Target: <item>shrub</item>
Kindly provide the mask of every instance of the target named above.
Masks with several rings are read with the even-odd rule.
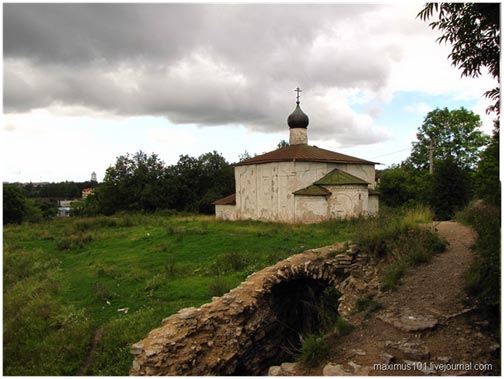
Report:
[[[394,289],[398,284],[408,266],[414,266],[421,263],[428,262],[433,254],[443,251],[446,247],[446,242],[441,240],[434,232],[423,225],[432,221],[432,212],[424,206],[416,205],[416,206],[396,211],[385,211],[377,218],[365,220],[357,229],[353,240],[358,243],[361,249],[380,259],[386,259],[390,264],[383,271],[381,275],[381,283],[384,290]]]
[[[390,246],[397,240],[399,236],[405,233],[412,228],[417,228],[419,223],[427,222],[431,222],[430,212],[423,207],[416,207],[412,209],[398,210],[384,209],[378,217],[361,220],[355,229],[352,240],[359,244],[361,249],[377,257],[385,257],[390,250]]]
[[[227,273],[236,272],[243,270],[249,262],[243,255],[237,252],[230,252],[217,257],[214,263],[210,266],[209,270],[212,275],[223,275]]]
[[[90,230],[96,230],[104,228],[113,227],[117,226],[118,224],[117,220],[111,217],[101,216],[97,217],[86,218],[80,219],[74,222],[73,227],[74,225],[74,230],[78,232],[82,232]]]
[[[324,361],[329,357],[330,350],[330,346],[327,341],[323,336],[315,335],[312,334],[306,337],[303,342],[301,348],[301,352],[298,360],[305,365],[310,367],[314,367],[318,365]]]
[[[478,300],[481,309],[493,316],[498,320],[500,319],[501,277],[501,256],[500,231],[501,227],[500,212],[499,208],[482,202],[478,202],[469,206],[462,212],[458,214],[458,217],[471,225],[478,232],[478,237],[472,248],[476,255],[466,274],[466,289],[469,294]]]
[[[111,300],[114,298],[114,294],[105,283],[99,281],[92,283],[92,291],[94,298],[98,300],[101,304],[101,302],[106,302]]]
[[[470,199],[471,193],[471,177],[469,171],[459,167],[455,161],[449,159],[444,161],[437,162],[433,177],[433,186],[431,204],[438,220],[447,220],[451,218],[455,212],[466,206]]]
[[[75,235],[71,235],[66,237],[62,237],[57,241],[56,246],[58,250],[63,250],[82,249],[85,245],[93,240],[92,236],[88,234],[77,234]]]
[[[352,332],[355,327],[349,321],[342,317],[338,317],[334,326],[334,329],[337,334],[337,335],[342,336],[347,335]]]
[[[221,278],[217,278],[211,282],[208,286],[208,295],[212,297],[217,296],[221,296],[226,293],[231,289],[231,285],[225,279]]]
[[[176,241],[178,242],[182,242],[186,233],[186,228],[182,227],[178,227],[180,228],[175,228],[175,233]]]
[[[172,257],[168,259],[166,264],[165,265],[165,271],[166,275],[173,276],[176,274],[177,270],[176,260]]]
[[[120,269],[117,268],[113,266],[111,266],[105,263],[100,263],[95,266],[97,276],[101,278],[115,278],[120,275]]]
[[[166,282],[166,276],[162,274],[157,274],[155,275],[149,279],[147,281],[144,287],[144,290],[152,292],[158,289],[162,284]]]
[[[371,314],[383,308],[383,304],[375,300],[374,299],[374,294],[370,294],[363,297],[357,299],[355,307],[354,312],[355,313],[365,312],[364,317],[365,319],[369,318]]]
[[[380,278],[381,286],[381,290],[391,290],[396,288],[404,274],[405,270],[405,265],[403,261],[399,261],[394,263],[387,266],[382,273]]]

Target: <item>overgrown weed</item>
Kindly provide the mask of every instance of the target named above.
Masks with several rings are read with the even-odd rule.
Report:
[[[368,319],[372,314],[379,310],[383,308],[383,304],[375,300],[373,294],[368,294],[367,296],[361,297],[356,300],[355,308],[353,312],[358,313],[364,312],[364,319]]]
[[[223,275],[228,273],[232,273],[241,271],[249,264],[249,260],[241,253],[235,252],[231,252],[218,256],[215,260],[209,267],[209,274],[218,276]]]
[[[60,237],[56,242],[56,246],[58,250],[66,250],[83,249],[85,245],[94,240],[91,234],[86,234],[78,233],[80,234],[75,234],[67,236]]]
[[[315,367],[321,363],[328,359],[330,351],[330,346],[327,340],[324,336],[315,334],[311,334],[304,338],[302,342],[301,350],[298,359],[301,363],[309,367]]]
[[[231,285],[230,284],[226,279],[218,277],[213,280],[208,286],[208,295],[211,297],[217,297],[221,296],[226,293],[231,289]]]
[[[501,219],[500,208],[480,201],[471,204],[465,209],[457,214],[456,218],[468,224],[476,230],[478,236],[472,248],[475,254],[474,260],[468,269],[465,276],[465,285],[467,293],[478,301],[480,308],[492,318],[494,326],[498,326],[500,318],[501,282]]]

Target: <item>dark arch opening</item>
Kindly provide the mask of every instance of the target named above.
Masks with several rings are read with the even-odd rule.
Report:
[[[265,305],[270,309],[271,324],[265,331],[265,336],[256,342],[250,351],[241,360],[235,371],[234,375],[263,375],[270,366],[293,360],[301,347],[301,341],[300,336],[328,332],[338,317],[337,309],[339,304],[338,300],[341,294],[327,281],[308,278],[301,278],[282,282],[273,287]],[[255,362],[255,367],[251,367],[249,362]],[[257,361],[261,362],[257,368]]]

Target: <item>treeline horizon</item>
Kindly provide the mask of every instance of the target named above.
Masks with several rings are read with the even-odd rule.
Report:
[[[49,183],[41,185],[12,183],[3,183],[4,193],[4,223],[36,222],[56,215],[57,202],[53,199],[66,199],[70,200],[81,199],[83,188],[94,188],[93,194],[72,205],[71,215],[78,216],[111,215],[120,211],[150,213],[161,210],[170,210],[208,214],[214,213],[213,202],[234,192],[235,185],[233,167],[220,153],[213,151],[194,157],[187,155],[180,155],[177,164],[167,165],[155,154],[148,155],[142,151],[132,154],[127,153],[116,158],[116,162],[106,170],[104,180],[100,183],[94,181]]]

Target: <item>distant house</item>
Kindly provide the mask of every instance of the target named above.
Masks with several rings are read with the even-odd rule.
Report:
[[[300,109],[298,96],[297,106],[287,120],[290,130],[290,141],[288,146],[242,161],[235,165],[235,173],[236,193],[214,202],[217,219],[229,220],[256,220],[295,223],[312,223],[335,218],[343,218],[377,214],[378,210],[378,194],[375,190],[375,162],[354,157],[308,145],[307,128],[309,121],[308,116]]]
[[[82,199],[86,199],[89,195],[94,193],[94,188],[86,188],[82,190]]]
[[[76,201],[74,200],[62,200],[58,201],[58,207],[57,216],[60,217],[66,217],[70,216],[71,204]]]

